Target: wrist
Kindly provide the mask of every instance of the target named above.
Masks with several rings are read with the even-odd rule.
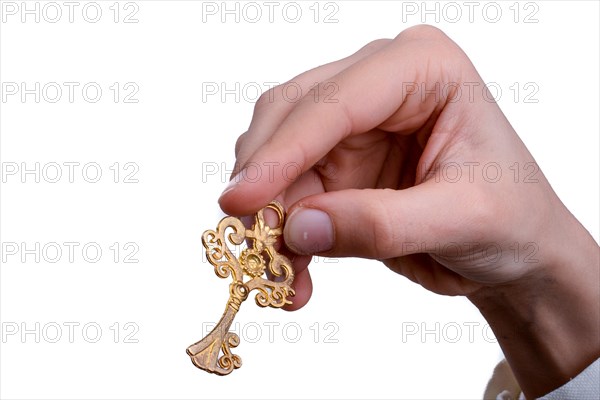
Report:
[[[477,306],[492,328],[509,363],[527,399],[543,395],[561,386],[579,373],[600,356],[600,290],[599,247],[580,224],[571,216],[569,223],[563,225],[561,243],[546,243],[554,251],[548,251],[543,264],[517,281],[493,287],[485,287],[469,296],[470,301]]]

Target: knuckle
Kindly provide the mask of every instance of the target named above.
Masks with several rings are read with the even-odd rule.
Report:
[[[369,209],[369,220],[372,221],[371,231],[373,243],[372,249],[373,251],[372,257],[377,259],[382,258],[388,258],[390,254],[395,253],[394,248],[396,244],[396,239],[395,224],[393,219],[389,212],[389,208],[383,201],[379,200],[380,201],[374,201]]]
[[[435,60],[446,71],[474,70],[469,59],[459,46],[439,28],[429,25],[424,24],[411,27],[401,32],[394,40],[394,46],[403,54],[409,52],[424,60]]]
[[[434,26],[426,24],[421,24],[408,28],[400,33],[397,38],[416,40],[426,39],[441,40],[447,40],[449,39],[445,33],[440,29]]]
[[[280,96],[281,92],[281,85],[279,85],[269,89],[261,94],[255,104],[255,108],[254,109],[255,113],[259,113],[270,105],[277,101]]]
[[[248,132],[243,132],[237,139],[235,145],[235,154],[236,158],[237,158],[243,145],[243,143],[248,134]]]

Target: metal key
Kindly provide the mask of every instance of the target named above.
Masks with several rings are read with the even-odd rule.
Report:
[[[282,233],[284,221],[284,208],[279,202],[274,201],[255,215],[255,223],[248,230],[239,219],[229,216],[224,218],[219,222],[216,231],[208,230],[203,233],[202,239],[208,261],[214,266],[215,272],[221,278],[232,277],[233,281],[229,287],[230,296],[224,314],[216,326],[207,336],[186,349],[194,365],[208,372],[220,375],[227,375],[242,365],[241,357],[231,352],[240,342],[239,335],[228,331],[242,302],[246,300],[253,289],[258,291],[255,297],[256,304],[262,307],[269,307],[279,308],[292,302],[287,298],[295,294],[291,286],[294,278],[294,272],[290,261],[274,249],[277,239]],[[264,213],[265,209],[271,209],[277,213],[278,223],[274,228],[265,223]],[[235,256],[228,247],[226,237],[231,244],[238,246],[247,240],[253,244],[242,251],[239,257]],[[225,237],[225,231],[229,228],[233,231]],[[265,273],[269,279],[262,278]],[[244,277],[250,278],[244,282]]]

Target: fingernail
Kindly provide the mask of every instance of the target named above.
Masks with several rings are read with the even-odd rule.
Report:
[[[287,246],[293,251],[299,254],[312,254],[330,250],[333,246],[333,228],[332,221],[328,214],[320,210],[305,208],[301,208],[294,211],[289,217],[285,225],[284,232],[284,238]]]
[[[233,190],[241,180],[241,179],[244,175],[245,170],[242,170],[241,172],[233,176],[221,194],[220,198],[221,197],[227,193]]]

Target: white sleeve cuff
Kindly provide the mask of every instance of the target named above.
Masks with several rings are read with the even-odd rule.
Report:
[[[538,400],[596,400],[600,399],[600,359],[598,359],[578,375],[567,383],[548,394],[539,398]]]
[[[550,393],[538,398],[538,400],[600,400],[600,357],[579,374],[568,382]],[[520,400],[526,400],[518,385],[506,360],[502,360],[496,367],[484,394],[484,399],[508,400],[512,400],[516,398]]]

